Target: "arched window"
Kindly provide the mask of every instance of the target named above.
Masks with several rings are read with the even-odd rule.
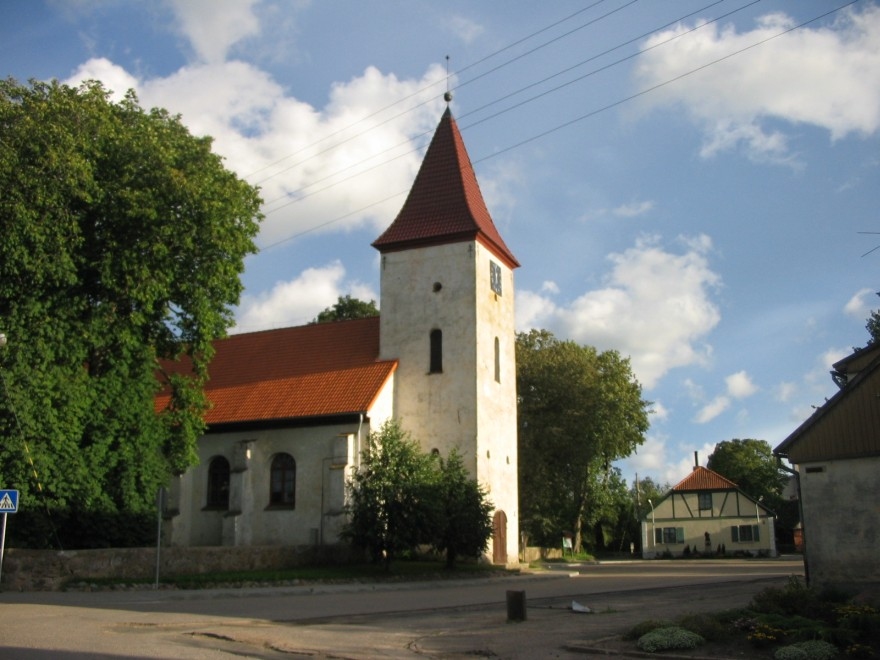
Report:
[[[500,345],[499,338],[495,336],[494,343],[494,375],[496,382],[501,382],[501,372],[500,349]]]
[[[433,329],[430,333],[430,364],[429,373],[442,373],[442,331],[438,329]]]
[[[230,465],[228,460],[221,456],[217,456],[210,461],[208,469],[207,494],[206,503],[207,508],[227,510],[229,505]]]
[[[270,479],[270,505],[276,506],[293,507],[295,503],[296,463],[293,457],[285,453],[279,453],[272,459]]]

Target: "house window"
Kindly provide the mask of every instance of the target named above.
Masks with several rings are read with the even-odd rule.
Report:
[[[732,541],[741,543],[760,542],[760,527],[757,525],[741,525],[739,526],[732,526],[731,531]]]
[[[292,456],[281,452],[274,457],[271,464],[270,485],[270,505],[293,508],[295,504],[296,464]]]
[[[655,528],[655,543],[660,544],[673,544],[684,543],[684,528],[680,527],[665,527],[661,528]]]
[[[430,364],[429,373],[442,373],[442,331],[438,329],[432,329],[430,335]]]
[[[217,456],[210,461],[208,469],[207,494],[206,507],[211,509],[228,510],[229,504],[230,465],[228,460],[221,456]]]
[[[698,505],[700,511],[706,510],[711,511],[713,507],[712,506],[712,493],[710,492],[708,493],[698,493]]]
[[[500,349],[500,345],[499,338],[495,336],[494,343],[494,373],[495,381],[500,383],[501,379]]]

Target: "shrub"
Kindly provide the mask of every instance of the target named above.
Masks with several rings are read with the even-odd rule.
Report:
[[[677,625],[685,629],[701,636],[704,640],[711,641],[721,641],[727,639],[731,636],[731,629],[720,620],[719,617],[707,614],[687,614],[680,617],[676,620]]]
[[[692,649],[706,642],[701,636],[677,626],[668,626],[670,627],[659,628],[648,633],[639,638],[637,645],[639,649],[649,652],[654,652],[670,650]]]
[[[830,620],[832,614],[830,605],[814,590],[806,586],[801,579],[792,576],[785,587],[781,588],[770,587],[760,592],[753,598],[751,607],[756,611],[762,613],[788,615],[797,615],[826,621]]]
[[[839,654],[836,646],[820,640],[813,640],[782,647],[774,653],[774,660],[831,660]]]
[[[880,613],[874,607],[864,604],[859,604],[849,603],[835,607],[834,612],[840,625],[843,627],[865,633],[880,629]]]
[[[660,628],[668,627],[673,625],[670,621],[664,620],[647,620],[637,624],[622,636],[623,638],[629,640],[637,640],[646,634]]]

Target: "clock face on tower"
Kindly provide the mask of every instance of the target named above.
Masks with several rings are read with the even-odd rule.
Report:
[[[493,261],[490,261],[490,285],[493,292],[498,295],[501,295],[502,291],[501,278],[501,270],[499,265]]]

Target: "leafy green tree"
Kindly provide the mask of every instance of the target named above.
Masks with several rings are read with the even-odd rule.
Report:
[[[867,321],[866,328],[870,335],[869,344],[880,341],[880,310],[872,310]],[[877,296],[880,296],[880,292],[878,292]]]
[[[372,317],[380,315],[374,300],[367,302],[362,301],[349,295],[338,297],[337,303],[319,313],[317,317],[311,322],[313,324]]]
[[[383,562],[388,569],[393,559],[433,540],[439,517],[438,504],[436,497],[437,470],[435,457],[421,453],[416,442],[395,420],[389,420],[377,431],[370,434],[359,466],[354,470],[349,483],[350,495],[349,513],[350,517],[343,534],[353,545],[366,551],[375,563]]]
[[[737,484],[740,490],[754,499],[763,498],[763,503],[771,509],[775,509],[781,502],[781,494],[788,480],[788,474],[781,469],[769,443],[763,440],[749,439],[734,439],[716,444],[714,451],[708,458],[707,467]]]
[[[240,295],[244,256],[255,251],[260,201],[257,190],[235,176],[211,150],[211,138],[192,136],[178,118],[161,109],[143,110],[133,92],[116,104],[98,82],[74,88],[53,82],[23,85],[10,78],[0,82],[0,198],[0,330],[8,336],[8,345],[0,351],[0,364],[7,393],[0,398],[0,483],[21,490],[21,512],[10,535],[21,543],[78,546],[137,543],[144,516],[148,535],[157,487],[195,462],[195,442],[203,431],[203,385],[214,339],[225,335]],[[191,375],[170,377],[161,373],[161,361],[183,358],[192,363]],[[152,402],[160,385],[171,389],[172,405],[157,415]]]
[[[601,475],[608,472],[613,461],[628,456],[643,442],[648,426],[648,402],[641,399],[641,387],[633,375],[629,361],[614,351],[598,352],[593,348],[557,339],[546,330],[518,334],[516,347],[519,433],[520,505],[522,525],[533,542],[556,546],[563,531],[573,533],[575,550],[581,548],[583,527],[596,519],[590,507],[600,508]]]
[[[445,554],[447,568],[454,568],[457,556],[479,558],[486,548],[492,533],[492,517],[493,505],[488,499],[485,489],[469,475],[457,450],[453,450],[448,459],[440,461],[440,470],[435,497],[439,506],[439,516],[433,545],[435,549]]]

